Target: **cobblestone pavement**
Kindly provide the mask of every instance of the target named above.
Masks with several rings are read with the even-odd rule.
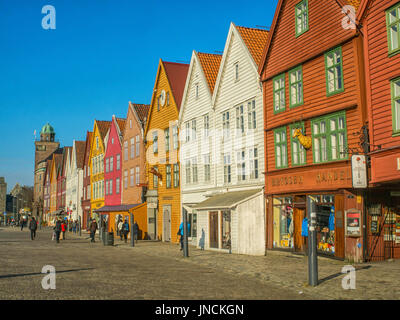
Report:
[[[114,247],[103,246],[101,242],[90,243],[88,235],[84,234],[80,237],[67,232],[67,239],[58,244],[51,240],[51,230],[38,230],[37,240],[31,241],[29,237],[29,231],[9,228],[0,228],[0,299],[158,299],[195,300],[212,299],[222,300],[319,299],[400,299],[400,261],[353,265],[356,269],[356,290],[346,290],[342,289],[342,279],[346,276],[341,271],[346,262],[320,257],[318,261],[319,277],[319,284],[316,288],[307,286],[308,273],[306,257],[283,252],[269,251],[266,256],[252,256],[229,254],[212,251],[202,251],[190,246],[189,258],[184,259],[178,245],[166,243],[141,241],[133,248],[116,238]],[[43,265],[53,265],[57,270],[56,290],[43,290],[40,284],[44,276],[41,272]]]

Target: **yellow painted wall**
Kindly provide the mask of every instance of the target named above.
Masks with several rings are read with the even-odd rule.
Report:
[[[92,216],[93,214],[93,210],[98,209],[104,206],[105,201],[104,196],[104,189],[103,192],[103,196],[101,197],[95,198],[94,190],[93,186],[95,182],[102,181],[104,182],[104,166],[101,166],[102,169],[100,173],[94,174],[94,165],[93,158],[100,155],[105,155],[105,148],[103,139],[102,139],[95,120],[92,139],[89,164],[91,172],[90,180],[91,182],[91,200]],[[96,143],[96,138],[98,138],[98,149]]]
[[[173,188],[173,163],[179,163],[179,148],[173,151],[173,133],[172,129],[173,123],[177,123],[179,113],[170,88],[166,74],[161,62],[160,64],[155,86],[155,91],[151,106],[151,112],[145,135],[147,139],[146,152],[146,172],[149,189],[154,189],[153,180],[153,174],[148,171],[155,165],[162,176],[162,186],[159,182],[158,191],[159,205],[157,219],[157,236],[161,241],[163,230],[163,206],[167,205],[171,205],[171,242],[177,243],[179,240],[177,233],[179,227],[181,214],[180,203],[180,187]],[[163,89],[170,95],[169,106],[166,101],[164,107],[160,106],[160,110],[158,112],[157,103],[157,98]],[[171,164],[172,187],[169,189],[166,188],[166,165]],[[170,145],[170,152],[165,153],[164,129],[169,127]],[[158,129],[158,154],[153,154],[153,131]]]

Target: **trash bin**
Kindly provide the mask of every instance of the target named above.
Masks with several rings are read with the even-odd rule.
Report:
[[[113,232],[110,232],[106,233],[106,245],[109,246],[113,246],[114,244],[114,234]]]

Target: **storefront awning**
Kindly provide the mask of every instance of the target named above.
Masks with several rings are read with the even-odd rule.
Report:
[[[192,207],[197,210],[218,209],[231,209],[237,206],[238,204],[247,200],[262,192],[262,189],[251,189],[253,190],[238,191],[228,192],[220,194],[213,196],[206,200]]]
[[[124,205],[108,206],[104,206],[98,209],[92,211],[100,213],[113,212],[127,212],[131,209],[137,206],[142,205],[140,204],[135,204],[131,205]]]

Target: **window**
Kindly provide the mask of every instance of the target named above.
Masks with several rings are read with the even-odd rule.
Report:
[[[303,84],[302,71],[302,67],[300,66],[290,71],[289,72],[290,102],[290,107],[292,108],[303,104]]]
[[[185,141],[188,142],[190,141],[190,122],[186,122],[185,127],[185,131],[186,129],[185,134],[186,138]]]
[[[253,100],[248,102],[248,129],[256,129],[256,113],[255,100]]]
[[[112,195],[113,193],[113,182],[112,178],[109,182],[109,194]]]
[[[236,131],[238,135],[244,133],[244,118],[243,109],[243,105],[236,107]]]
[[[245,181],[246,179],[246,175],[245,156],[245,150],[240,150],[242,151],[237,152],[237,179],[240,183],[240,181]]]
[[[204,180],[205,182],[209,182],[211,179],[211,171],[210,158],[210,154],[206,154],[205,156],[204,154]]]
[[[306,151],[304,147],[301,144],[298,138],[293,138],[294,132],[297,128],[301,129],[303,134],[305,133],[304,124],[305,123],[299,123],[290,126],[291,147],[292,157],[292,164],[293,166],[306,164]]]
[[[167,189],[171,188],[171,165],[166,165],[166,187]]]
[[[179,187],[179,166],[178,164],[174,164],[174,186],[175,188]]]
[[[158,189],[158,176],[155,174],[153,174],[153,187],[154,189]],[[158,173],[158,167],[153,167],[156,172]]]
[[[287,154],[287,150],[286,127],[283,127],[278,129],[274,130],[275,145],[275,154],[276,160],[275,164],[277,169],[282,168],[286,168],[288,165]]]
[[[195,213],[188,213],[188,222],[190,225],[190,227],[188,231],[188,237],[196,238],[197,236],[197,214]]]
[[[160,111],[160,96],[158,96],[157,99],[157,111]]]
[[[344,91],[343,74],[342,50],[340,46],[339,47],[325,54],[326,81],[327,93],[328,96]]]
[[[165,144],[165,148],[166,152],[169,152],[170,146],[170,144],[169,139],[170,141],[169,132],[169,128],[168,128],[164,130]]]
[[[130,171],[130,187],[133,187],[135,185],[135,181],[134,181],[135,179],[135,175],[134,168],[131,168]]]
[[[204,122],[204,137],[208,137],[209,135],[209,115],[207,114],[206,116],[205,114],[203,118]]]
[[[124,172],[124,188],[127,189],[128,187],[128,172],[126,169]]]
[[[345,112],[326,116],[311,120],[312,132],[313,150],[314,162],[317,163],[347,159],[346,125]]]
[[[296,5],[295,11],[296,29],[296,37],[297,37],[309,30],[308,19],[308,0],[304,0],[302,1]]]
[[[198,181],[198,170],[197,161],[197,157],[193,157],[191,163],[192,161],[192,173],[193,183],[197,183]]]
[[[135,155],[135,140],[136,139],[132,138],[130,140],[130,158],[133,159]]]
[[[252,148],[249,152],[249,159],[250,179],[258,179],[259,177],[258,158],[258,149],[256,148]]]
[[[173,146],[174,150],[178,149],[179,145],[178,136],[178,126],[176,125],[174,126],[173,127]]]
[[[223,120],[223,136],[224,140],[227,139],[229,139],[230,133],[229,113],[229,111],[225,112],[224,112],[222,116]]]
[[[392,102],[392,108],[393,128],[393,132],[396,134],[400,133],[400,78],[396,79],[391,82]]]
[[[191,137],[194,142],[197,138],[197,129],[196,120],[192,120],[192,126]]]
[[[116,157],[116,162],[117,162],[116,166],[116,170],[120,170],[120,154],[117,154]]]
[[[89,184],[87,187],[87,199],[91,199],[91,187]]]
[[[157,131],[154,131],[153,134],[153,153],[158,153],[158,135]]]
[[[140,137],[138,134],[136,137],[136,155],[137,157],[140,156]]]
[[[106,180],[106,195],[108,195],[109,189],[109,180]]]
[[[234,67],[235,73],[235,81],[238,81],[239,79],[239,63],[235,63]]]
[[[138,185],[140,182],[140,168],[138,165],[136,168],[136,184]]]
[[[285,74],[283,74],[273,79],[273,89],[274,103],[274,113],[276,114],[285,111],[286,106],[285,97]]]
[[[225,153],[223,156],[224,164],[224,183],[226,184],[231,183],[231,157],[229,153]]]
[[[132,119],[129,120],[129,126],[131,130],[132,128]]]
[[[96,139],[96,149],[99,149],[99,140],[97,136]]]
[[[124,160],[127,161],[128,159],[128,141],[124,141]]]
[[[116,178],[116,194],[119,194],[120,192],[120,178]]]
[[[186,184],[190,184],[191,182],[191,162],[190,160],[186,160],[185,168],[186,176]]]
[[[400,52],[400,4],[396,4],[396,5],[388,10],[387,9],[386,16],[387,24],[388,40],[389,54],[392,54]]]
[[[110,172],[109,171],[109,158],[106,158],[106,173]]]
[[[113,172],[113,162],[114,156],[111,156],[110,159],[110,172]]]
[[[167,102],[166,103],[168,107],[170,103],[170,94],[171,93],[167,92],[166,99]]]

